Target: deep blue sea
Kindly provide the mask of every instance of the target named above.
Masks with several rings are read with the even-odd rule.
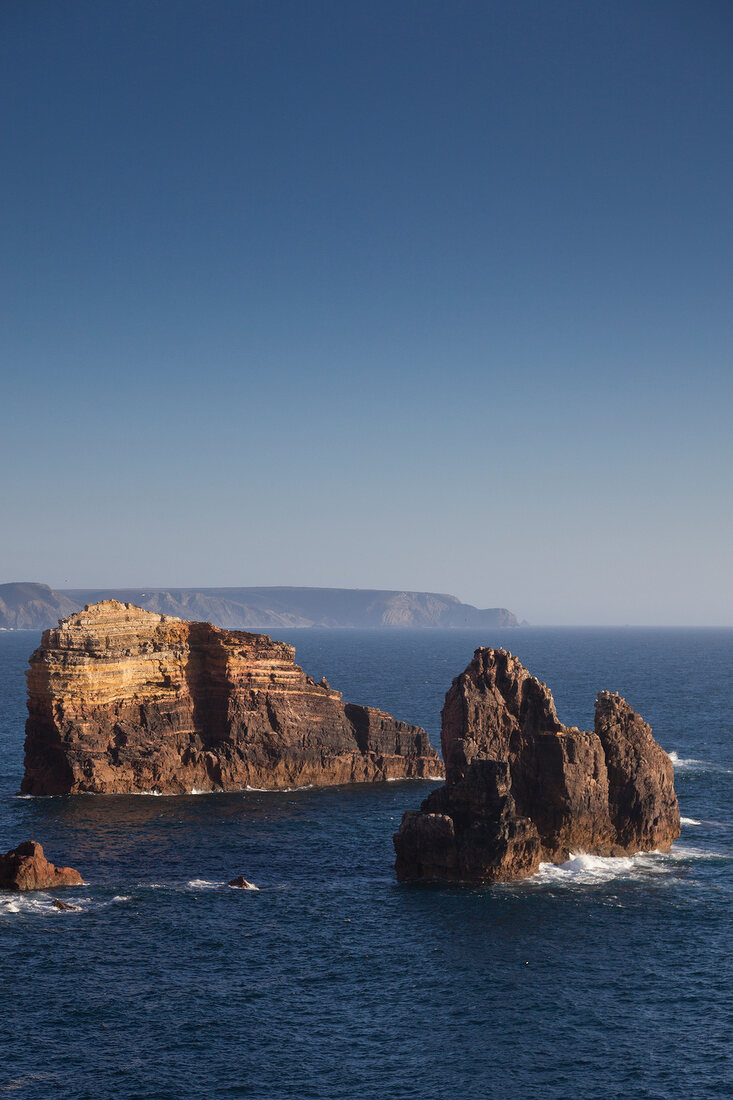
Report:
[[[317,679],[323,675],[351,701],[372,704],[427,728],[437,745],[443,694],[480,644],[505,645],[552,688],[561,721],[589,728],[598,689],[619,690],[650,723],[664,748],[673,753],[684,829],[671,854],[604,860],[581,856],[518,884],[479,888],[399,886],[394,879],[392,836],[405,809],[416,808],[433,784],[418,782],[325,790],[174,797],[85,796],[33,799],[15,797],[22,777],[26,659],[39,640],[33,632],[0,633],[0,850],[24,839],[40,840],[52,861],[80,869],[87,885],[63,892],[81,911],[58,912],[47,895],[0,895],[1,976],[0,1091],[24,1097],[145,1098],[217,1097],[409,1100],[649,1097],[699,1098],[733,1096],[733,630],[529,629],[502,633],[285,631],[278,636],[297,645],[297,661]],[[241,873],[260,888],[251,892],[232,890],[223,883]]]

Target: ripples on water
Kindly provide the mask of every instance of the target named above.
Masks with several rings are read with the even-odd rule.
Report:
[[[17,1096],[378,1098],[386,1100],[507,1097],[707,1097],[731,1095],[730,1035],[733,1023],[730,911],[733,876],[732,631],[534,631],[496,636],[305,631],[288,634],[308,672],[329,678],[352,701],[374,703],[437,734],[443,694],[478,644],[507,644],[554,692],[561,720],[590,727],[596,691],[616,688],[650,721],[660,742],[674,754],[683,833],[670,855],[647,854],[614,860],[581,855],[519,883],[485,888],[399,887],[393,879],[391,837],[405,809],[417,807],[432,783],[397,783],[371,788],[159,797],[16,798],[22,767],[25,662],[38,637],[30,633],[0,634],[0,849],[33,837],[54,861],[80,868],[86,884],[62,893],[79,911],[57,911],[52,894],[0,895],[4,1022],[0,1046],[0,1087]],[[229,889],[227,881],[242,873],[257,891]]]

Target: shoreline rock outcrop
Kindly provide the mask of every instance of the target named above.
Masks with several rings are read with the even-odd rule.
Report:
[[[46,859],[41,845],[33,841],[28,841],[20,844],[15,848],[0,856],[0,889],[20,892],[38,890],[55,889],[59,887],[83,885],[83,880],[78,871],[68,867],[57,867]]]
[[[349,704],[324,681],[318,685],[294,663],[295,648],[265,635],[219,629],[208,623],[183,621],[112,600],[86,607],[44,633],[41,645],[30,657],[23,793],[38,795],[78,793],[183,793],[254,788],[277,789],[441,776],[442,763],[423,729],[398,721],[376,708]]]
[[[617,693],[601,692],[596,701],[594,731],[586,732],[559,722],[551,692],[506,651],[480,647],[466,670],[452,682],[443,707],[441,736],[447,783],[424,800],[420,811],[406,813],[395,837],[396,870],[399,881],[489,882],[514,879],[535,873],[541,861],[564,862],[573,851],[608,856],[668,848],[680,834],[680,815],[673,784],[673,763],[653,737],[650,728]]]

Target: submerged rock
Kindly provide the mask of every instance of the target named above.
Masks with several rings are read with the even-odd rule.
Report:
[[[324,681],[316,685],[294,662],[295,648],[264,635],[219,629],[208,623],[183,621],[112,600],[89,606],[48,630],[30,660],[23,793],[38,795],[74,793],[174,793],[355,783],[400,778],[421,778],[442,773],[442,765],[424,730],[396,720],[376,708],[348,704]]]
[[[53,907],[61,911],[80,911],[81,906],[74,905],[63,901],[59,899],[53,899],[52,902]]]
[[[0,856],[0,889],[19,891],[42,890],[66,886],[83,885],[83,879],[77,871],[68,867],[56,867],[45,858],[42,846],[38,842],[28,841],[20,844],[15,848]]]
[[[431,794],[418,812],[407,812],[394,839],[399,880],[482,882],[511,879],[533,874],[541,861],[564,862],[572,851],[606,856],[668,848],[680,832],[679,810],[674,790],[672,761],[653,738],[650,728],[618,694],[600,693],[597,700],[594,732],[564,726],[557,717],[551,692],[506,651],[481,648],[448,691],[442,714],[442,742],[447,784]]]
[[[227,882],[229,886],[246,890],[258,890],[259,888],[255,885],[251,883],[242,876],[239,876]]]

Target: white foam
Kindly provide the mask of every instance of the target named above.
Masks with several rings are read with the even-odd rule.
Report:
[[[668,754],[673,764],[675,771],[684,772],[709,772],[722,775],[733,775],[733,769],[732,769],[695,758],[681,758],[676,751],[672,751]]]
[[[681,817],[680,820],[681,825],[688,826],[699,826],[703,823],[695,819],[686,817]]]
[[[0,897],[0,916],[21,914],[42,915],[59,915],[70,912],[54,906],[52,896],[46,893],[40,894],[34,893],[33,895],[21,894],[14,894],[7,897]],[[75,911],[81,911],[83,907],[80,903],[82,900],[88,903],[90,899],[76,899],[66,898],[67,902],[75,907]]]
[[[665,858],[675,862],[695,860],[709,860],[727,858],[723,853],[690,847],[682,846],[675,844]]]
[[[676,751],[671,751],[668,755],[675,769],[680,771],[689,770],[705,769],[707,766],[704,761],[693,758],[681,758]]]
[[[440,776],[434,776],[417,777],[407,777],[403,776],[399,777],[388,777],[385,782],[410,782],[421,781],[440,782],[444,782],[444,777]]]
[[[233,886],[230,882],[229,887],[232,889],[247,891],[259,891],[259,887],[249,882],[246,886]]]
[[[297,792],[313,789],[313,784],[299,786],[278,788],[256,788],[249,785],[239,789],[240,791],[260,793],[277,794]]]
[[[635,879],[666,871],[661,853],[657,852],[651,852],[619,857],[605,857],[581,853],[572,853],[564,864],[541,863],[538,872],[530,880],[569,885],[591,885],[606,882],[616,878]]]
[[[227,884],[223,882],[217,882],[200,879],[195,879],[188,882],[188,887],[194,889],[210,889],[219,888]]]

